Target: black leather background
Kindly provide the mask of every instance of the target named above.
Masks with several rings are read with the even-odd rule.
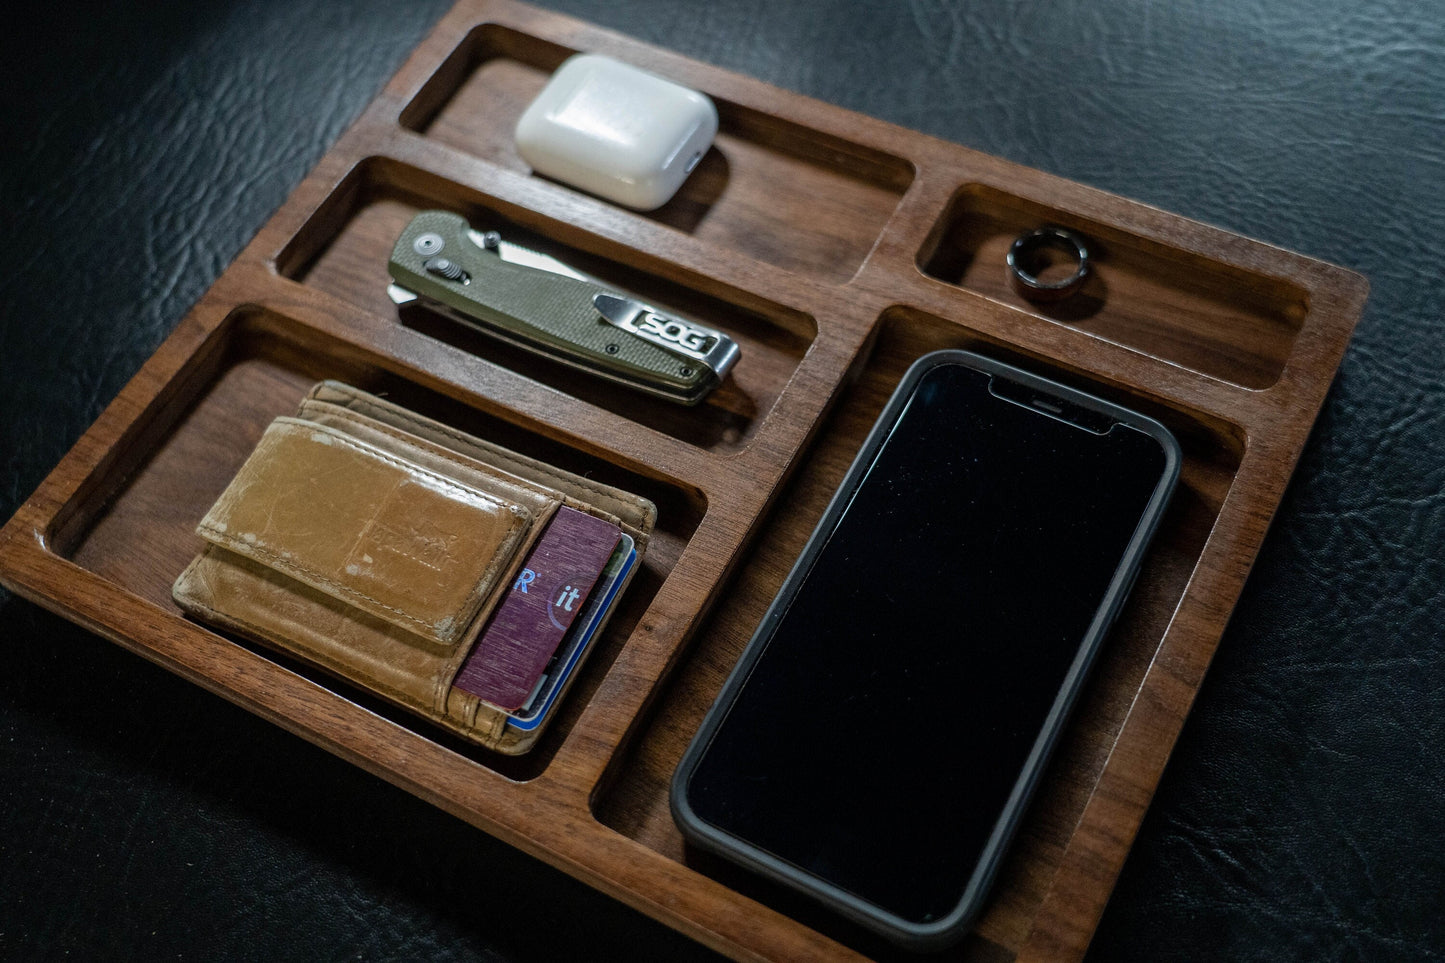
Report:
[[[947,2],[805,4],[760,0],[557,0],[554,7],[727,68],[1356,269],[1374,282],[1368,309],[1098,932],[1091,960],[1414,960],[1445,957],[1445,329],[1445,10],[1437,0]],[[23,601],[0,597],[0,958],[675,959],[706,955],[684,939],[261,720]],[[186,4],[57,5],[8,24],[0,82],[0,516],[8,517],[324,152],[446,8],[447,1],[200,0]]]

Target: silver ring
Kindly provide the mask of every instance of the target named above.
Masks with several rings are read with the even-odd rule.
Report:
[[[1017,237],[1009,249],[1006,260],[1014,288],[1026,299],[1042,302],[1058,300],[1074,294],[1083,284],[1089,272],[1089,254],[1084,239],[1076,233],[1060,227],[1051,225],[1027,231]],[[1057,281],[1042,281],[1037,274],[1043,269],[1038,255],[1047,250],[1061,251],[1073,261],[1074,267],[1069,275]]]

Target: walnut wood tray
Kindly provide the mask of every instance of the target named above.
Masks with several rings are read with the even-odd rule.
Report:
[[[899,376],[919,354],[946,346],[978,349],[1143,410],[1170,425],[1186,451],[1181,486],[1127,608],[1110,637],[984,914],[956,957],[1055,961],[1082,956],[1361,310],[1367,285],[1352,273],[699,64],[563,17],[499,0],[463,0],[443,21],[0,533],[0,578],[15,591],[232,700],[718,949],[740,957],[887,955],[889,948],[830,916],[685,848],[668,812],[667,781],[681,753]],[[557,720],[531,755],[513,760],[467,747],[366,695],[185,619],[170,599],[170,585],[201,543],[192,530],[273,417],[292,410],[310,383],[336,377],[527,453],[647,495],[660,506],[659,528],[643,569]],[[420,315],[399,314],[385,295],[389,246],[414,211],[449,207],[730,332],[743,349],[732,379],[700,408],[684,409],[577,374]],[[557,65],[574,51],[604,52],[707,92],[719,105],[721,133],[679,196],[658,212],[637,215],[530,174],[510,144],[515,118]],[[1047,310],[1020,300],[1004,281],[1003,252],[1016,233],[1045,222],[1069,226],[1091,238],[1097,271],[1081,294]]]

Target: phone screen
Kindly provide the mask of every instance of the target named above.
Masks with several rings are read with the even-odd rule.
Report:
[[[1172,463],[1159,439],[1083,408],[1085,426],[1059,419],[1064,403],[1001,397],[990,389],[999,377],[956,363],[929,369],[855,485],[824,544],[791,578],[795,592],[690,775],[685,796],[695,816],[716,829],[914,924],[940,920],[958,906],[1149,506]]]

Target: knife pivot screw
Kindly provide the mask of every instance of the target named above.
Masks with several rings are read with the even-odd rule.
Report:
[[[430,257],[423,265],[426,271],[430,273],[451,281],[459,281],[464,284],[469,283],[470,277],[461,267],[454,262],[444,257]]]
[[[610,355],[616,355],[620,349],[618,343],[609,343],[605,347],[605,351]]]
[[[444,240],[440,235],[434,232],[427,232],[417,237],[413,243],[413,249],[417,254],[428,257],[439,253],[444,248]]]

